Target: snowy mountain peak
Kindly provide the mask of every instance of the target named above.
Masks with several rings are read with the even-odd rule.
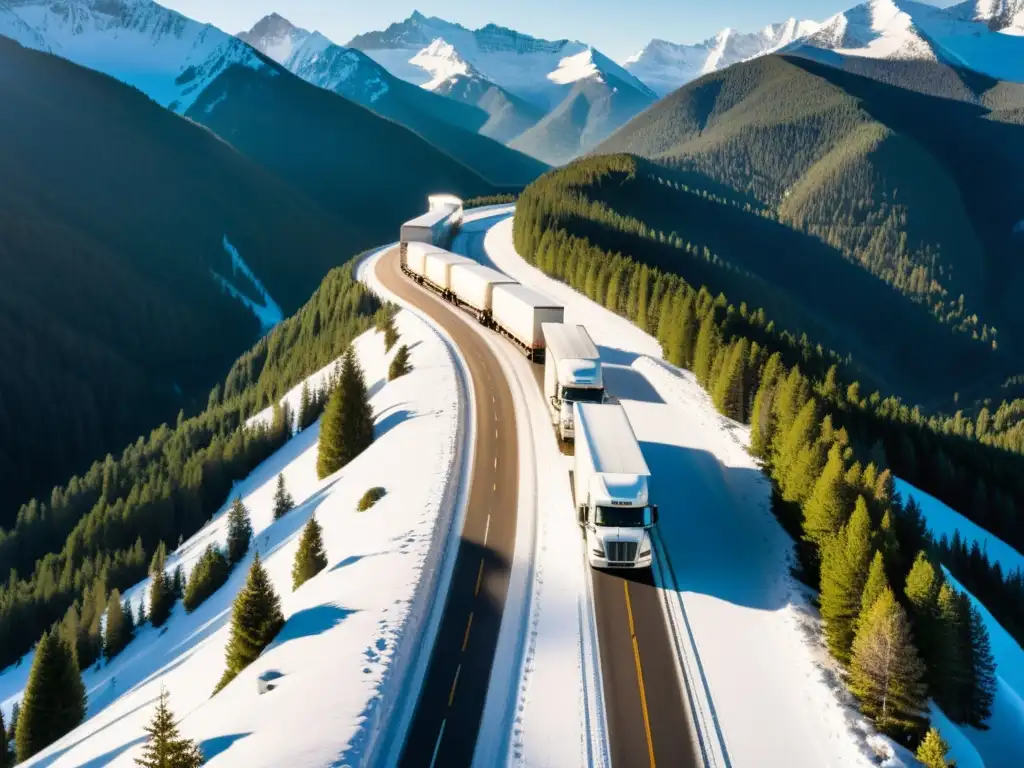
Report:
[[[480,78],[479,74],[459,53],[453,46],[442,38],[437,38],[410,59],[410,63],[420,67],[430,73],[432,80],[422,85],[425,89],[433,91],[445,83],[450,83],[460,77],[469,77]]]
[[[226,69],[234,65],[247,66],[259,70],[266,66],[249,46],[210,25],[202,24],[148,0],[0,0],[0,34],[10,37],[24,46],[53,53],[83,66],[102,72],[137,88],[162,105],[184,113],[203,90]]]
[[[290,21],[276,13],[272,13],[259,21],[247,32],[239,34],[238,37],[278,63],[283,63],[309,38],[310,33],[293,25]]]
[[[1024,0],[970,0],[957,7],[962,8],[969,13],[972,20],[987,23],[991,30],[1024,36]]]

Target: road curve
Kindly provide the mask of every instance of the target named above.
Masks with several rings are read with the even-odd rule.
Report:
[[[611,761],[613,766],[670,766],[674,768],[696,768],[705,764],[694,741],[695,725],[686,690],[680,674],[664,608],[651,571],[609,570],[591,570]],[[464,255],[493,267],[482,244],[486,229],[463,225]],[[543,371],[536,365],[535,376],[537,385],[543,394]],[[622,395],[609,387],[609,395]]]
[[[515,540],[518,497],[518,444],[512,395],[499,362],[473,325],[475,321],[418,285],[401,272],[398,249],[392,249],[378,260],[375,274],[384,287],[417,308],[449,334],[466,361],[471,379],[477,426],[466,516],[445,607],[420,696],[406,739],[400,764],[409,767],[427,766],[462,767],[471,764],[482,715],[507,593]]]

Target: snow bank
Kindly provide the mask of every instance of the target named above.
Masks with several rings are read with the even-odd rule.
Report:
[[[898,477],[894,481],[896,489],[904,500],[913,498],[919,505],[927,525],[936,540],[944,536],[951,541],[956,531],[969,547],[976,541],[992,563],[999,563],[1004,573],[1008,574],[1018,569],[1024,571],[1024,556],[1013,547],[968,519],[939,500]]]
[[[662,586],[671,622],[684,613],[693,650],[687,666],[694,689],[704,688],[702,735],[709,748],[718,748],[720,764],[814,766],[868,765],[875,758],[865,739],[871,728],[853,708],[821,643],[817,616],[789,574],[793,545],[770,513],[768,483],[746,450],[748,430],[720,416],[692,376],[662,363],[656,339],[524,262],[512,247],[512,219],[504,218],[487,232],[484,247],[492,265],[566,305],[566,322],[584,323],[601,350],[609,389],[615,391],[627,411],[653,473],[652,494],[661,506],[660,541],[675,576]],[[555,689],[538,676],[532,695],[521,704],[525,715],[546,710],[541,701]]]
[[[265,653],[214,699],[209,697],[222,671],[232,599],[245,580],[248,561],[237,566],[227,584],[189,616],[179,602],[164,629],[143,628],[128,648],[109,665],[87,669],[83,676],[89,695],[89,720],[25,765],[81,766],[132,765],[161,684],[167,686],[184,735],[199,740],[211,765],[306,766],[362,763],[401,665],[421,639],[416,620],[420,585],[437,568],[436,543],[443,532],[451,474],[461,439],[458,376],[441,338],[412,313],[400,312],[395,322],[411,352],[413,373],[386,384],[388,362],[380,334],[370,331],[354,342],[372,394],[377,440],[346,468],[321,481],[315,475],[318,423],[299,434],[235,487],[253,516],[254,542],[281,597],[287,625]],[[323,528],[329,568],[293,593],[290,569],[302,526],[314,512]],[[182,563],[187,572],[208,543],[225,543],[227,504],[210,522],[169,557],[168,569]],[[277,522],[272,519],[272,498],[278,473],[283,473],[298,508]],[[26,675],[26,663],[0,673],[0,694],[8,711]],[[370,486],[386,487],[388,494],[366,513],[355,512],[356,501]],[[279,676],[272,691],[259,696],[255,680],[266,672]],[[147,580],[126,594],[135,607],[149,586]]]
[[[1024,764],[1024,651],[983,605],[944,568],[946,578],[953,587],[967,593],[972,603],[980,612],[989,634],[993,655],[997,664],[996,674],[997,684],[991,718],[987,721],[988,731],[954,724],[942,715],[933,721],[951,746],[951,756],[961,768],[980,764],[992,768]]]

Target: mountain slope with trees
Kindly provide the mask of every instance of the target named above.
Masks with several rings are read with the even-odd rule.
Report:
[[[0,175],[0,333],[5,341],[0,347],[0,526],[13,524],[18,505],[159,423],[205,402],[208,390],[231,361],[258,338],[262,326],[252,311],[222,288],[222,279],[247,299],[262,301],[259,288],[232,259],[234,250],[286,315],[298,309],[338,259],[339,248],[355,250],[367,235],[317,206],[208,131],[163,109],[135,90],[105,76],[0,38],[0,93],[7,117],[0,125]]]

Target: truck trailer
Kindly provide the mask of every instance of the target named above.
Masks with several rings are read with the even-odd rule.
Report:
[[[422,282],[426,275],[426,258],[428,254],[436,252],[444,252],[439,248],[431,244],[413,241],[414,242],[402,242],[400,250],[402,270],[414,277],[418,282]]]
[[[553,323],[543,323],[542,328],[545,339],[545,359],[544,392],[556,431],[563,441],[574,440],[574,417],[573,404],[577,402],[600,403],[604,401],[604,386],[599,352],[583,325]]]
[[[513,284],[517,282],[500,271],[475,263],[457,263],[452,265],[450,273],[450,288],[460,305],[467,307],[474,312],[482,323],[489,324],[492,316],[493,292],[496,285]]]
[[[443,207],[438,207],[402,224],[400,230],[400,239],[402,243],[419,242],[442,247],[447,246],[454,224],[452,220],[455,213],[451,208]]]
[[[653,529],[658,521],[658,507],[649,503],[649,487],[650,471],[622,405],[575,402],[574,406],[575,440],[574,475],[573,480],[577,520],[585,532],[588,560],[593,568],[649,568],[653,561]]]
[[[470,259],[444,250],[433,250],[425,255],[425,267],[424,276],[427,282],[445,298],[449,300],[453,298],[450,280],[452,267],[457,264],[476,264]]]
[[[542,294],[517,283],[494,285],[492,292],[492,316],[495,327],[524,350],[530,360],[537,362],[543,361],[544,345],[543,323],[562,323],[564,315],[564,308]]]

